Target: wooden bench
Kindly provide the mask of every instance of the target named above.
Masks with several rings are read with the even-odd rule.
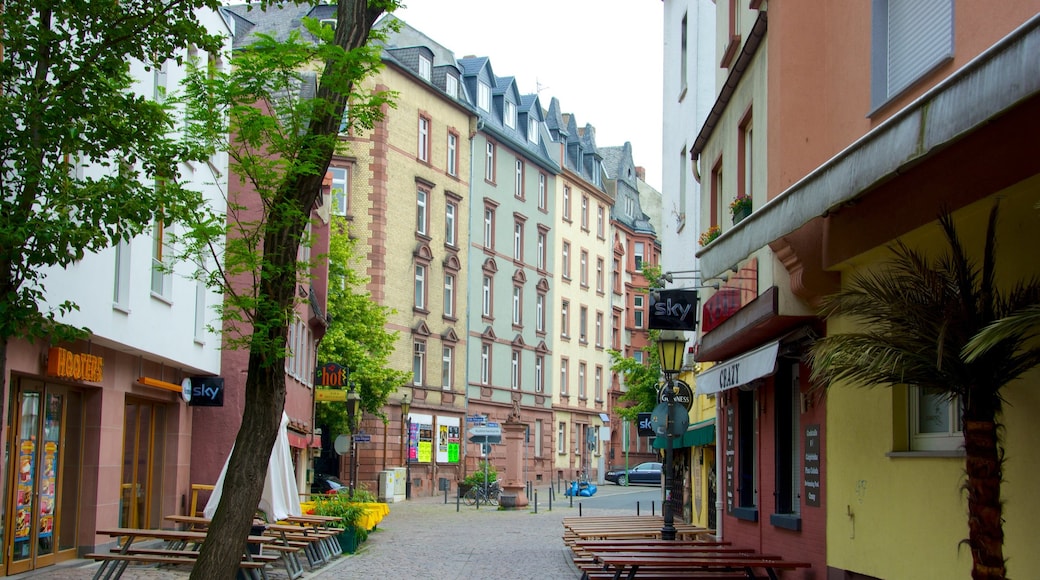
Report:
[[[778,556],[768,556],[752,553],[709,556],[643,551],[641,552],[595,552],[594,556],[602,566],[601,571],[611,573],[614,580],[657,577],[674,573],[695,574],[702,574],[743,572],[745,578],[757,578],[756,569],[761,569],[770,580],[778,580],[777,570],[789,570],[810,567],[810,563],[787,561]]]

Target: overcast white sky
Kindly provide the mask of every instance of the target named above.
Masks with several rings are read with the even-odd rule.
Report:
[[[635,164],[646,168],[646,181],[656,189],[661,190],[662,112],[662,0],[528,0],[514,3],[497,0],[403,0],[407,6],[395,12],[396,16],[454,52],[457,59],[469,55],[489,57],[496,76],[515,76],[521,94],[539,93],[543,107],[547,107],[552,97],[558,98],[563,112],[575,114],[579,128],[591,123],[596,128],[596,146],[619,146],[631,141]]]

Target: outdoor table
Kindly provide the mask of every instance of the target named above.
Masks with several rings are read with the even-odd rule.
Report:
[[[194,565],[198,554],[184,549],[189,543],[196,547],[203,542],[207,536],[206,532],[175,530],[128,528],[98,529],[95,533],[123,539],[123,543],[112,553],[105,554],[99,553],[86,555],[87,558],[98,560],[102,562],[94,576],[94,580],[114,580],[120,578],[131,562],[146,563],[160,563],[186,565]],[[144,539],[158,539],[166,542],[166,548],[150,550],[148,554],[133,554],[133,546],[136,541]],[[251,553],[247,550],[243,557],[242,567],[258,571],[261,578],[266,579],[266,574],[263,569],[266,563],[254,561]],[[263,544],[271,542],[272,538],[261,536],[249,536],[247,541],[251,544]]]
[[[756,578],[755,568],[763,570],[771,580],[778,580],[777,571],[811,567],[809,563],[786,561],[779,556],[770,556],[747,552],[743,553],[703,554],[661,551],[655,549],[626,552],[592,552],[593,557],[607,569],[614,572],[613,579],[618,580],[623,578],[636,579],[640,570],[657,571],[667,570],[679,572],[720,572],[743,571],[748,578]]]

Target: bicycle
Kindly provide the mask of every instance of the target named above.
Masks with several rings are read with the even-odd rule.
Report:
[[[501,491],[497,482],[493,482],[489,484],[477,485],[469,489],[463,496],[466,505],[474,505],[479,501],[482,503],[497,506],[498,504]]]

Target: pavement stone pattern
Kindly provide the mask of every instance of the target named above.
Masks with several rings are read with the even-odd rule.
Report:
[[[489,579],[502,580],[569,580],[581,578],[571,559],[571,553],[562,540],[562,518],[579,515],[580,500],[575,499],[571,508],[569,499],[557,494],[552,511],[548,511],[547,490],[542,490],[537,514],[532,504],[523,509],[507,511],[485,506],[478,508],[461,504],[457,512],[454,497],[445,505],[443,496],[420,498],[390,505],[390,512],[355,553],[338,558],[323,567],[311,570],[304,564],[305,571],[300,580],[402,579],[459,580]],[[9,577],[9,579],[90,580],[100,564],[87,560],[74,560],[63,564]],[[185,566],[165,567],[131,565],[121,577],[126,580],[185,580],[191,571]],[[634,515],[634,509],[591,509],[582,505],[582,515]],[[269,580],[289,580],[283,567],[267,567]]]

